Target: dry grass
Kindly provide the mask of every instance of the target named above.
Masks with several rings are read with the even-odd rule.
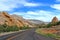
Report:
[[[60,29],[56,28],[43,28],[41,29],[37,29],[36,32],[40,34],[48,37],[52,37],[60,40]],[[59,31],[59,36],[58,34]]]

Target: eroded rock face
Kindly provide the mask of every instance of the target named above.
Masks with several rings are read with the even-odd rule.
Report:
[[[22,17],[15,15],[10,15],[6,12],[0,12],[0,24],[6,24],[10,26],[17,25],[19,27],[21,27],[25,25],[29,25],[30,27],[29,23],[26,22],[23,17]]]
[[[52,23],[54,23],[58,22],[58,18],[56,17],[55,17],[52,19]]]
[[[10,16],[7,12],[0,12],[0,24],[5,24],[6,22],[7,25],[11,25],[12,24],[12,20]]]
[[[15,20],[17,25],[20,26],[26,25],[30,27],[32,27],[32,25],[30,25],[28,21],[27,21],[21,16],[15,15],[11,15]]]

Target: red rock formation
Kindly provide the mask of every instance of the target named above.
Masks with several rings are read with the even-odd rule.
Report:
[[[58,18],[56,17],[55,17],[52,19],[52,23],[54,23],[58,22]]]

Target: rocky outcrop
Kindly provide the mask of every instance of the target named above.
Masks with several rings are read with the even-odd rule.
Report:
[[[15,20],[17,25],[20,26],[26,25],[30,27],[32,27],[32,25],[30,25],[28,21],[27,21],[21,16],[17,15],[13,14],[15,15],[11,15],[14,19]]]
[[[56,17],[55,17],[52,19],[52,23],[54,23],[58,22],[58,18]]]
[[[0,12],[0,24],[5,24],[6,23],[8,25],[12,25],[12,19],[10,15],[6,12]]]
[[[10,15],[6,12],[0,12],[0,24],[6,24],[10,26],[18,25],[16,26],[20,27],[24,27],[22,26],[27,25],[31,27],[31,25],[27,22],[26,22],[22,16],[12,15]]]

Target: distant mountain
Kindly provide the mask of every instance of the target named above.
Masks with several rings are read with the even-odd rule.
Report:
[[[28,22],[33,25],[33,26],[38,27],[42,25],[49,24],[46,22],[44,22],[40,20],[31,19],[27,19]]]
[[[28,21],[34,24],[43,24],[45,22],[38,20],[32,19],[28,19]]]

